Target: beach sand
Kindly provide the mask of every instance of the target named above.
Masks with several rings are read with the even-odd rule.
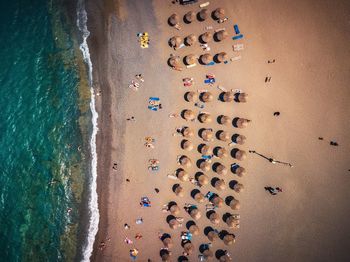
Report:
[[[167,17],[176,12],[182,17],[189,10],[199,11],[198,4],[184,7],[162,0],[148,1],[88,1],[88,24],[91,34],[89,41],[94,69],[94,85],[101,90],[101,96],[96,98],[99,115],[98,152],[98,187],[100,218],[99,231],[96,238],[92,261],[129,261],[129,249],[136,247],[139,251],[138,261],[160,261],[159,250],[163,247],[157,232],[167,232],[173,237],[172,260],[177,261],[183,250],[180,244],[180,233],[185,227],[175,230],[170,229],[165,220],[168,214],[161,212],[162,205],[173,200],[181,207],[186,203],[196,203],[189,195],[194,186],[190,183],[182,183],[186,193],[184,198],[177,197],[171,190],[172,185],[179,182],[168,179],[166,175],[178,168],[176,157],[184,152],[194,161],[201,156],[196,150],[186,153],[180,148],[181,137],[172,137],[176,127],[188,125],[196,130],[205,126],[245,135],[248,141],[240,148],[246,151],[253,150],[282,161],[292,162],[294,168],[273,164],[254,154],[248,154],[248,158],[241,163],[247,170],[247,176],[240,178],[230,173],[223,177],[227,183],[234,178],[245,185],[245,191],[238,194],[229,189],[217,193],[222,197],[233,195],[240,200],[241,210],[233,211],[226,205],[217,211],[221,215],[227,212],[241,214],[240,229],[230,230],[222,220],[216,228],[228,230],[236,235],[236,244],[226,247],[221,240],[214,241],[212,250],[228,249],[235,261],[350,261],[348,252],[350,227],[347,217],[350,213],[349,198],[350,174],[349,170],[350,140],[347,129],[350,125],[349,88],[350,77],[349,14],[350,7],[347,1],[237,1],[210,1],[210,12],[219,6],[225,8],[229,21],[219,25],[210,18],[202,23],[182,24],[182,30],[178,31],[167,24]],[[187,47],[175,51],[168,46],[168,39],[173,35],[185,36],[191,33],[199,34],[205,32],[204,27],[211,25],[216,29],[224,27],[232,33],[232,24],[238,24],[243,35],[244,50],[239,53],[242,57],[240,61],[208,67],[200,65],[178,72],[170,69],[166,62],[171,53],[183,56],[190,53],[203,54],[199,46]],[[193,77],[196,83],[190,90],[211,89],[215,97],[221,92],[214,87],[206,87],[203,82],[207,73],[215,73],[217,83],[228,89],[240,89],[249,94],[248,103],[225,103],[214,101],[207,104],[204,110],[215,116],[222,114],[252,119],[251,125],[243,130],[220,126],[214,120],[211,124],[187,123],[182,119],[168,118],[169,113],[177,113],[186,108],[199,112],[197,108],[183,99],[183,94],[189,89],[182,86],[182,77]],[[232,50],[233,41],[229,38],[219,43],[211,43],[211,54],[226,50],[230,57],[235,55]],[[190,261],[198,261],[198,245],[209,242],[202,232],[193,238],[195,252],[189,256]],[[148,32],[151,40],[149,49],[141,49],[135,35],[139,32]],[[147,109],[149,96],[159,96],[164,109],[154,112]],[[145,81],[137,92],[127,87],[137,73],[144,75]],[[147,163],[150,158],[160,159],[160,170],[154,174],[147,170]],[[196,224],[202,229],[212,223],[205,217],[204,204],[198,204],[203,216]],[[272,197],[264,190],[264,186],[281,186],[284,192]],[[152,208],[140,208],[139,201],[142,196],[148,196],[152,202]],[[143,141],[145,136],[156,138],[155,149],[146,148]],[[209,191],[217,192],[210,184],[200,189],[203,194]],[[196,135],[190,140],[197,146],[202,140]],[[236,161],[230,157],[221,162],[227,166]],[[139,226],[135,224],[136,217],[142,217],[145,222]],[[191,217],[181,209],[181,215],[187,222]],[[129,246],[123,242],[126,236],[135,243]],[[103,252],[98,247],[102,240],[107,244]],[[215,139],[210,145],[228,145]],[[199,170],[194,166],[187,171],[192,175]],[[331,140],[339,142],[338,147],[328,145]],[[143,239],[135,240],[135,233],[142,233]],[[264,78],[271,75],[271,82],[265,83]],[[131,226],[130,230],[124,230],[124,222]],[[125,120],[132,116],[136,118],[135,122]],[[117,170],[112,170],[113,162],[118,164]],[[276,59],[275,64],[266,63],[270,59]],[[279,117],[272,116],[275,111],[281,112]],[[209,177],[214,177],[214,172],[208,172]],[[159,188],[160,192],[156,193],[153,188]]]

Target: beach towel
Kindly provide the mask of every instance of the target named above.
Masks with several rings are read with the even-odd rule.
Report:
[[[240,31],[237,24],[236,25],[235,23],[234,28],[236,35],[240,34]]]
[[[205,79],[204,82],[206,84],[211,84],[215,83],[215,78],[208,78],[210,79]]]
[[[157,97],[150,97],[149,100],[155,101],[159,101],[161,100]]]
[[[208,64],[205,65],[209,66],[215,65],[215,62],[213,61]]]
[[[158,107],[154,106],[148,106],[148,110],[149,109],[153,111],[158,111]]]
[[[243,34],[241,34],[239,35],[234,36],[233,35],[232,40],[238,40],[243,38]]]

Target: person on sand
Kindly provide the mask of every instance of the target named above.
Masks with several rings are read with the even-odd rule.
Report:
[[[133,115],[132,117],[125,119],[128,121],[136,121],[135,117]]]
[[[330,141],[330,145],[334,146],[338,146],[340,144],[336,143],[338,142]]]
[[[101,251],[105,249],[106,247],[106,245],[104,241],[101,241],[99,245],[99,250],[101,250]]]
[[[270,186],[266,186],[265,189],[267,191],[272,195],[277,195],[277,193],[282,192],[282,189],[279,187],[274,188]]]
[[[274,59],[270,60],[268,60],[269,65],[271,63],[275,63],[277,61]]]
[[[136,241],[137,240],[140,240],[143,236],[139,233],[138,232],[135,236]]]
[[[126,237],[125,236],[124,242],[127,244],[133,244],[133,241],[130,239]]]
[[[117,170],[117,163],[113,163],[113,167],[112,168],[113,170]]]
[[[161,191],[157,188],[154,189],[156,193],[159,193]]]
[[[130,256],[132,260],[136,260],[137,257],[139,252],[138,249],[134,248],[135,249],[132,249],[128,252],[130,252]]]
[[[124,229],[126,230],[130,229],[130,227],[126,222],[124,225]]]
[[[138,74],[134,76],[142,82],[144,82],[144,79],[141,74]]]
[[[276,111],[276,113],[275,111],[273,115],[275,116],[279,116],[280,114],[280,112]]]
[[[139,219],[138,217],[135,221],[136,225],[137,223],[138,225],[143,223],[143,219],[141,216]]]

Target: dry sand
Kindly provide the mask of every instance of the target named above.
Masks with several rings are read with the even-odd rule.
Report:
[[[166,25],[167,17],[176,11],[180,16],[190,10],[199,11],[198,5],[181,7],[165,0],[145,1],[109,1],[103,2],[89,1],[88,11],[95,84],[103,92],[97,103],[100,116],[98,142],[99,166],[98,188],[101,219],[93,256],[93,261],[129,261],[129,249],[135,247],[140,251],[138,261],[160,261],[159,252],[162,245],[158,238],[158,231],[170,233],[175,243],[172,253],[174,262],[181,255],[180,236],[181,229],[171,230],[165,222],[166,214],[160,211],[162,205],[173,199],[181,206],[187,202],[194,203],[188,193],[195,187],[189,183],[182,183],[187,193],[184,199],[177,198],[170,188],[177,181],[169,180],[165,175],[177,169],[176,156],[182,152],[179,146],[181,138],[172,136],[175,127],[187,124],[181,119],[169,119],[167,115],[188,108],[199,111],[193,104],[184,101],[183,95],[187,89],[183,87],[181,79],[188,76],[195,78],[196,83],[192,90],[207,88],[202,84],[206,73],[215,73],[218,84],[230,89],[240,88],[250,95],[247,104],[227,104],[217,101],[209,103],[205,109],[214,116],[222,114],[252,118],[252,125],[240,132],[247,137],[247,143],[239,148],[246,150],[252,149],[277,159],[293,163],[294,168],[273,164],[251,153],[242,164],[249,172],[243,179],[229,173],[223,178],[228,182],[235,178],[245,185],[246,190],[238,195],[229,189],[219,196],[235,195],[241,202],[241,228],[234,231],[237,238],[236,244],[228,248],[219,240],[213,243],[213,251],[221,248],[230,250],[234,261],[349,261],[350,207],[348,203],[350,182],[349,173],[350,140],[347,129],[350,125],[349,89],[350,45],[349,4],[345,1],[241,1],[210,1],[209,11],[219,6],[226,8],[229,21],[220,25],[211,20],[185,25],[178,31]],[[165,63],[171,52],[183,56],[189,53],[202,54],[200,47],[186,47],[175,52],[166,43],[172,35],[186,36],[190,33],[201,34],[205,26],[212,25],[216,28],[226,27],[231,32],[236,22],[244,35],[241,61],[209,67],[199,65],[181,72],[171,70]],[[223,50],[233,55],[231,38],[223,42],[210,44],[212,55]],[[135,33],[149,31],[151,42],[150,49],[140,49]],[[129,89],[129,81],[138,73],[144,74],[145,82],[137,93]],[[148,96],[160,96],[163,107],[162,111],[154,112],[147,109]],[[189,257],[191,261],[197,261],[199,244],[209,242],[202,232],[192,240],[197,251]],[[147,161],[151,158],[160,159],[160,171],[154,174],[147,171]],[[283,187],[283,193],[271,197],[263,188],[268,185]],[[146,149],[142,143],[145,136],[156,137],[155,149]],[[152,208],[140,208],[139,201],[141,196],[148,196],[152,202]],[[203,215],[198,224],[202,229],[210,224],[200,204]],[[110,237],[105,250],[98,250],[99,243]],[[134,245],[126,245],[123,241],[126,236],[134,240]],[[209,185],[199,190],[204,193],[215,190]],[[144,217],[143,225],[135,225],[136,217]],[[136,232],[144,235],[142,240],[133,239]],[[197,129],[206,125],[198,123],[188,124]],[[223,128],[214,122],[209,126],[216,130]],[[198,160],[200,153],[192,152],[189,156]],[[267,74],[272,77],[270,84],[263,82]],[[339,147],[329,145],[330,140],[338,141]],[[202,141],[197,136],[191,140],[198,145]],[[233,212],[225,206],[218,213]],[[132,226],[130,230],[123,230],[124,222]],[[135,116],[136,122],[125,121],[129,116]],[[118,163],[118,171],[112,171],[113,162]],[[273,117],[273,111],[281,111],[280,117]],[[216,139],[211,145],[226,145]],[[267,64],[268,59],[277,59],[275,64]],[[226,159],[223,163],[228,166],[234,159]],[[191,217],[181,210],[186,222]],[[228,229],[222,221],[218,229]],[[190,174],[197,172],[197,168],[188,169]],[[225,127],[228,132],[235,132],[234,128]],[[160,189],[159,195],[154,192],[155,186]],[[219,90],[212,88],[214,94],[218,96]],[[124,182],[127,177],[131,183]]]

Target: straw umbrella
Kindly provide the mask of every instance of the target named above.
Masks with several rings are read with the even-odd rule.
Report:
[[[226,189],[226,185],[224,180],[222,179],[217,179],[214,184],[214,186],[217,190],[222,191]]]
[[[219,131],[219,137],[218,135],[219,140],[224,141],[228,141],[230,138],[230,136],[228,132],[224,131],[220,130],[222,131]]]
[[[170,65],[170,66],[175,67],[181,66],[180,65],[180,58],[177,56],[171,56],[168,61]]]
[[[247,102],[248,96],[248,94],[244,93],[237,93],[236,96],[236,101],[239,102]]]
[[[232,153],[233,158],[237,159],[237,160],[241,161],[245,159],[246,159],[247,155],[246,152],[237,148],[235,148],[231,151]]]
[[[225,148],[221,147],[216,147],[214,150],[215,155],[220,158],[222,159],[227,157],[228,156],[228,152]]]
[[[211,41],[213,37],[212,33],[208,32],[206,32],[200,35],[200,40],[205,43],[207,43]]]
[[[188,157],[184,155],[180,157],[179,162],[181,165],[188,168],[192,166],[192,162],[191,161],[189,157],[188,159]]]
[[[215,206],[220,207],[222,207],[224,203],[223,199],[217,195],[216,195],[210,200]]]
[[[214,254],[213,254],[212,250],[208,249],[205,250],[201,253],[203,254],[205,258],[213,258]]]
[[[234,172],[236,174],[241,177],[245,175],[246,173],[246,171],[244,167],[239,167],[235,169]]]
[[[198,100],[198,94],[197,92],[189,91],[190,92],[186,92],[185,97],[188,102],[197,102]]]
[[[179,227],[179,222],[174,218],[172,219],[168,222],[169,226],[171,229],[175,229]]]
[[[160,254],[162,261],[169,262],[170,260],[171,255],[170,251],[165,249],[161,249]]]
[[[208,17],[209,13],[207,9],[202,9],[198,14],[198,16],[202,22],[203,21],[206,20]]]
[[[240,145],[243,145],[245,143],[246,139],[247,138],[243,135],[236,134],[234,137],[234,142]]]
[[[184,17],[184,20],[188,23],[190,23],[194,21],[196,17],[196,16],[195,12],[191,11],[190,11],[186,13]]]
[[[189,177],[188,173],[184,170],[182,169],[178,169],[176,173],[176,175],[179,180],[184,182],[189,181]]]
[[[190,54],[185,57],[185,62],[187,65],[191,65],[196,64],[196,62],[197,60],[195,55],[194,54]]]
[[[177,196],[182,197],[184,196],[184,190],[182,186],[180,185],[179,185],[175,188],[174,192]]]
[[[189,241],[183,245],[183,247],[186,253],[191,254],[192,252],[193,254],[194,248],[193,244]]]
[[[224,244],[227,245],[231,245],[235,243],[235,235],[233,234],[226,234],[223,239]]]
[[[227,38],[228,34],[226,30],[221,30],[215,33],[216,40],[217,39],[219,41],[221,41]]]
[[[201,214],[200,212],[197,208],[193,208],[190,212],[190,216],[195,220],[197,220],[201,218]]]
[[[226,52],[221,52],[217,54],[217,61],[220,62],[220,63],[228,60],[228,56]]]
[[[202,174],[198,176],[197,180],[199,183],[199,184],[203,186],[203,185],[207,185],[209,183],[209,179],[208,176],[202,173]]]
[[[232,102],[234,99],[234,94],[231,92],[224,92],[223,95],[223,101],[226,102]]]
[[[231,257],[229,257],[229,256],[225,254],[226,255],[222,255],[219,259],[220,262],[227,262],[232,261]]]
[[[221,115],[220,115],[217,120],[218,120],[218,123],[223,125],[227,125],[231,123],[232,121],[232,120],[229,116]]]
[[[214,135],[212,130],[208,129],[205,129],[201,134],[201,138],[206,141],[209,141],[213,139],[213,135]]]
[[[227,221],[225,221],[229,228],[239,228],[239,219],[235,218],[235,217],[231,215],[225,220]]]
[[[199,229],[197,225],[195,224],[191,225],[188,229],[189,230],[191,234],[195,235],[199,235]]]
[[[218,8],[213,11],[213,16],[216,20],[223,19],[224,19],[225,15],[225,10],[222,8]]]
[[[210,219],[211,223],[215,224],[219,224],[220,222],[220,218],[218,214],[214,211],[209,215],[209,221]]]
[[[213,230],[211,231],[207,234],[208,239],[212,242],[216,240],[218,238],[218,234],[214,231]]]
[[[212,147],[208,145],[204,144],[203,145],[202,147],[201,145],[200,152],[202,155],[211,155],[212,153]]]
[[[175,25],[179,24],[180,19],[178,15],[176,14],[172,14],[168,19],[168,21],[171,26],[175,26]]]
[[[176,204],[174,204],[170,206],[169,210],[172,215],[178,215],[180,213],[180,209],[178,205]]]
[[[195,119],[195,114],[192,110],[186,109],[185,111],[184,109],[183,115],[184,119],[188,121],[191,121]]]
[[[202,92],[200,96],[202,101],[205,102],[209,102],[213,101],[213,97],[214,98],[211,92]]]
[[[180,46],[182,43],[182,38],[178,36],[174,36],[170,38],[170,43],[171,47],[175,48],[175,49],[180,47]]]
[[[203,123],[210,123],[212,122],[212,118],[210,114],[206,113],[200,113],[198,117],[200,122]]]
[[[210,64],[208,63],[212,62],[213,58],[210,54],[207,53],[200,56],[201,63],[202,62],[204,64]]]
[[[233,188],[234,191],[238,193],[242,193],[240,192],[244,191],[244,185],[240,183],[236,183]]]
[[[203,203],[205,199],[204,195],[200,192],[198,191],[194,196],[193,198],[199,203]]]
[[[162,240],[163,244],[166,248],[171,248],[173,246],[173,242],[171,237],[167,237]]]
[[[240,208],[240,204],[239,200],[238,200],[234,198],[233,197],[229,203],[230,208],[233,210],[239,210]]]
[[[193,150],[193,143],[191,141],[187,140],[182,140],[181,145],[181,147],[185,150],[189,151]]]
[[[242,118],[238,118],[236,121],[236,127],[240,128],[244,128],[247,127],[249,122],[251,122],[251,120],[246,119]]]
[[[182,130],[182,135],[187,138],[195,136],[194,135],[194,133],[192,129],[188,127],[184,127]]]
[[[191,46],[197,42],[197,37],[193,34],[188,35],[185,39],[185,43],[190,46]]]
[[[206,171],[205,172],[210,170],[210,163],[206,161],[203,160],[199,165],[199,167],[202,171]]]
[[[216,173],[220,175],[226,175],[227,173],[227,168],[223,165],[220,163],[218,163],[215,167],[215,169],[214,167]]]

